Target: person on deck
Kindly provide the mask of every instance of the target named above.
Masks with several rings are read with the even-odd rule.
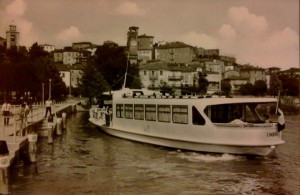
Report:
[[[268,114],[265,114],[263,115],[264,119],[265,124],[266,123],[270,123],[269,116]]]
[[[9,124],[10,107],[11,106],[9,102],[7,101],[6,103],[6,100],[2,106],[2,110],[4,119],[4,126],[8,126]]]
[[[284,115],[281,109],[278,108],[278,113],[277,111],[278,119],[278,130],[279,132],[283,130],[284,128],[285,130],[285,122]]]
[[[50,98],[45,102],[46,105],[46,109],[45,118],[47,117],[48,111],[51,117],[51,108],[52,102]]]
[[[242,119],[242,117],[239,113],[235,112],[234,115],[235,119],[229,123],[234,124],[246,124],[246,122],[242,121],[241,117]]]

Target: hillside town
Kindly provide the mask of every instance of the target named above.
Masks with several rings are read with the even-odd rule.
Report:
[[[231,88],[230,94],[239,94],[240,87],[248,84],[254,85],[257,81],[262,81],[266,83],[268,90],[270,86],[271,75],[274,74],[299,79],[300,75],[300,68],[291,68],[286,70],[282,70],[274,65],[274,67],[264,68],[249,64],[239,64],[237,59],[232,56],[221,55],[220,49],[208,49],[193,46],[177,41],[172,42],[156,41],[154,35],[139,34],[139,27],[132,26],[128,28],[127,37],[127,46],[117,46],[122,49],[130,61],[130,64],[138,66],[139,72],[139,78],[141,83],[141,87],[156,90],[160,90],[161,86],[167,86],[173,89],[173,91],[180,93],[199,85],[199,71],[205,76],[208,82],[207,91],[208,94],[215,94],[221,91],[222,85],[222,81],[229,83]],[[100,45],[86,41],[75,42],[70,46],[66,46],[62,49],[58,49],[53,45],[47,43],[39,45],[45,51],[50,53],[64,83],[69,90],[69,95],[79,95],[71,92],[79,87],[83,73],[83,70],[87,63],[88,58],[94,55],[97,49]],[[0,37],[0,45],[4,48],[8,49],[15,47],[20,51],[26,51],[25,47],[20,45],[19,41],[21,32],[18,32],[17,25],[10,25],[6,33],[6,38]],[[109,40],[102,44],[115,44]]]

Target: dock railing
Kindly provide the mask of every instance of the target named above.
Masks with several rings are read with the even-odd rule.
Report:
[[[0,130],[0,140],[2,137],[14,135],[14,142],[15,144],[18,140],[17,141],[18,136],[20,138],[27,135],[28,134],[30,129],[29,126],[34,124],[39,121],[44,120],[45,112],[45,105],[40,103],[36,103],[31,105],[31,108],[27,116],[25,117],[20,116],[21,110],[21,105],[11,105],[11,110],[10,108],[11,114],[5,118],[9,118],[9,126],[5,126],[4,123],[4,117],[1,112],[0,117],[0,127],[3,126]],[[67,102],[55,102],[52,106],[52,112],[56,117],[56,112],[60,111],[60,110],[69,105]]]

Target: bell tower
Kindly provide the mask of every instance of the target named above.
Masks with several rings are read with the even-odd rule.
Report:
[[[9,29],[6,33],[6,41],[7,49],[9,49],[13,47],[19,48],[19,32],[17,32],[16,25],[9,25]]]
[[[137,64],[138,54],[138,31],[139,27],[134,26],[130,26],[132,27],[129,27],[129,30],[127,34],[127,44],[129,55],[130,62],[133,64]]]

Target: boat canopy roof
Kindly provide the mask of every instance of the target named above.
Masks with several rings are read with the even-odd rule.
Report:
[[[134,101],[138,101],[138,99],[142,99],[145,104],[147,99],[151,99],[151,102],[161,103],[164,102],[168,102],[169,104],[173,104],[187,102],[195,104],[200,104],[204,106],[212,105],[231,104],[244,104],[255,103],[259,104],[264,103],[276,103],[278,99],[267,97],[269,98],[261,97],[235,97],[231,98],[215,96],[172,96],[174,95],[165,96],[161,95],[161,93],[156,91],[152,91],[147,89],[130,89],[126,88],[118,91],[114,91],[114,95],[113,95],[115,100],[120,99],[129,99],[134,98]]]

